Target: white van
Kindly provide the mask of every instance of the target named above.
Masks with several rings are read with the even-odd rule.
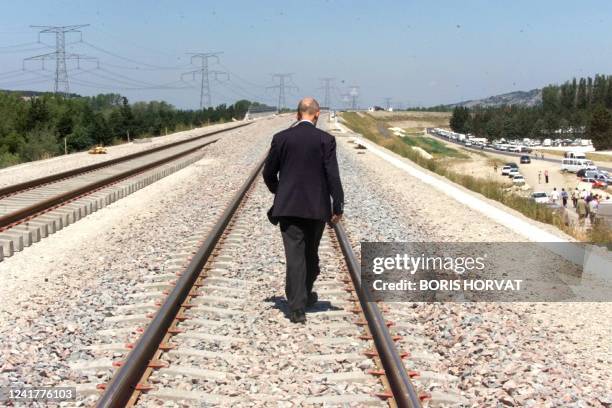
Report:
[[[568,151],[564,153],[564,157],[566,158],[573,159],[586,159],[585,153],[582,152]]]
[[[567,158],[563,158],[561,166],[561,171],[564,172],[566,171],[575,173],[579,170],[584,169],[589,169],[596,170],[597,168],[591,160],[574,158],[571,159]]]

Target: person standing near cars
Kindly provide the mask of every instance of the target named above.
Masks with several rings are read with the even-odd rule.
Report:
[[[588,208],[585,200],[582,196],[577,201],[577,205],[576,209],[578,214],[579,220],[579,224],[584,226],[584,222],[587,215],[587,208]]]
[[[588,213],[591,226],[594,224],[596,215],[597,215],[598,207],[599,203],[598,196],[594,196],[590,201],[588,205]]]
[[[548,170],[545,170],[544,175],[545,179],[545,183],[548,184],[549,182],[549,177]]]
[[[563,187],[561,193],[562,204],[564,208],[567,208],[568,194]]]
[[[542,184],[541,183],[542,172],[540,171],[538,171],[538,184]]]
[[[574,209],[575,208],[577,207],[577,203],[579,195],[579,191],[577,187],[572,191],[571,197],[572,199]]]
[[[554,204],[557,204],[557,202],[559,199],[559,193],[556,188],[553,188],[553,192],[551,194],[551,199]]]
[[[583,189],[581,194],[580,197],[585,200],[587,200],[588,194],[586,190],[587,189]]]

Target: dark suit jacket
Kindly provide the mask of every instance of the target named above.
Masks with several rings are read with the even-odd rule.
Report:
[[[263,178],[269,190],[275,194],[274,203],[271,214],[272,218],[283,217],[296,217],[326,221],[330,219],[332,214],[342,214],[344,205],[344,194],[340,178],[336,154],[336,145],[335,138],[329,134],[317,128],[309,122],[301,122],[294,126],[274,135],[263,172]],[[333,199],[333,210],[331,204],[330,195]]]

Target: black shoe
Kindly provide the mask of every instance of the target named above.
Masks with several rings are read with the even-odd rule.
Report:
[[[318,296],[317,292],[313,291],[309,293],[306,305],[307,307],[311,307],[315,305],[316,304],[318,300]]]
[[[290,317],[290,321],[293,323],[298,323],[305,324],[306,322],[306,316],[304,310],[298,309],[300,310],[292,311]]]

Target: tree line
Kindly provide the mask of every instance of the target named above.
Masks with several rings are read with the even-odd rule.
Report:
[[[28,161],[43,159],[64,153],[64,146],[70,152],[85,150],[95,145],[111,145],[133,138],[145,136],[155,136],[216,122],[229,121],[233,118],[242,119],[250,106],[262,106],[256,102],[241,100],[229,106],[223,104],[213,108],[194,110],[182,110],[162,101],[138,102],[130,104],[127,98],[118,94],[102,94],[90,97],[66,97],[50,94],[45,94],[25,96],[14,92],[0,92],[0,168]]]
[[[590,77],[570,80],[560,85],[550,85],[542,88],[542,103],[531,107],[516,105],[496,107],[484,107],[478,106],[473,108],[455,107],[451,118],[450,125],[454,132],[474,134],[479,137],[486,137],[490,139],[520,139],[528,137],[536,139],[551,138],[580,138],[591,139],[595,148],[599,150],[612,149],[612,76],[597,75]]]

